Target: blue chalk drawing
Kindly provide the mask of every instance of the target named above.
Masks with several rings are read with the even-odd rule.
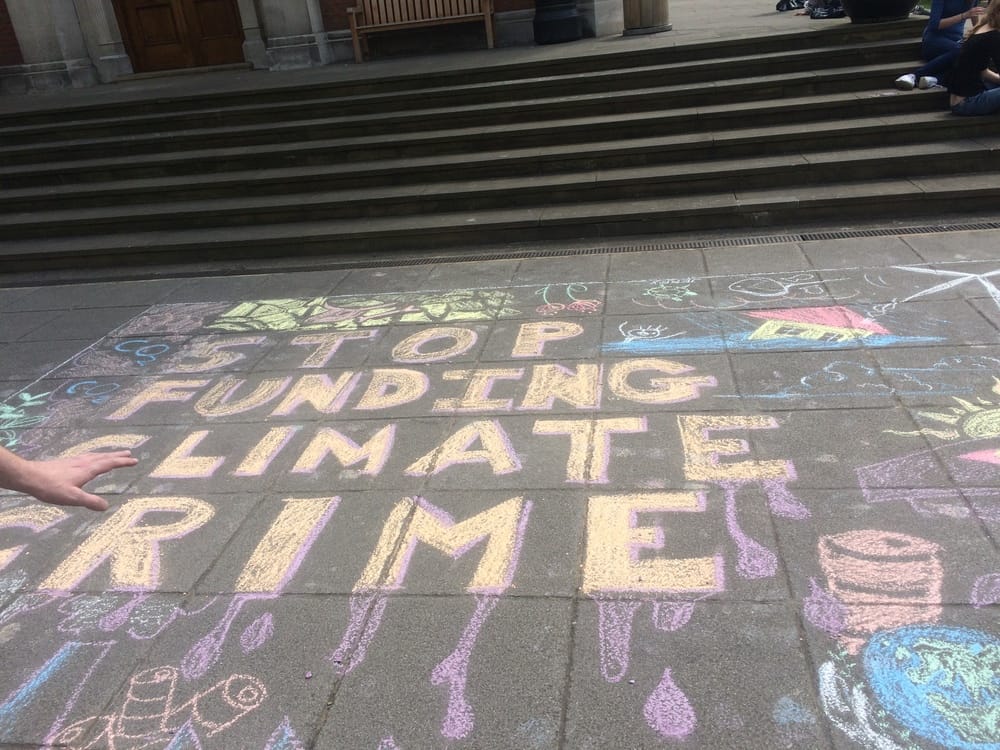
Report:
[[[1000,639],[973,629],[939,626],[909,626],[873,635],[863,653],[863,666],[873,694],[892,717],[917,735],[954,750],[1000,750]]]
[[[825,350],[839,350],[863,348],[885,348],[902,345],[933,344],[945,341],[944,337],[928,336],[877,335],[866,337],[863,344],[857,338],[835,341],[810,340],[797,337],[790,337],[766,339],[750,339],[751,332],[738,332],[725,335],[682,338],[641,339],[607,343],[601,348],[607,353],[625,353],[637,355],[672,354],[705,354],[729,352],[759,352]]]

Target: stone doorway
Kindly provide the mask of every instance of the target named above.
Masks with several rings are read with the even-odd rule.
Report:
[[[115,0],[114,5],[126,47],[136,73],[244,62],[243,42],[244,36],[237,0]]]

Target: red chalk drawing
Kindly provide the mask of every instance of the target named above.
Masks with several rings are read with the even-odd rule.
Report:
[[[943,572],[939,545],[917,537],[877,530],[859,530],[820,538],[818,559],[827,579],[829,593],[843,605],[843,620],[839,638],[850,653],[857,654],[872,633],[921,622],[935,622],[941,614],[941,591]]]

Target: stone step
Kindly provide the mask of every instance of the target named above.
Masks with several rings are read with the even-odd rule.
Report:
[[[290,139],[277,143],[259,144],[252,148],[231,136],[228,146],[172,151],[166,147],[151,153],[129,154],[122,143],[112,156],[92,155],[88,158],[68,148],[69,161],[61,161],[55,150],[40,154],[47,162],[10,163],[0,168],[0,186],[7,188],[169,176],[327,164],[393,160],[525,149],[548,149],[605,142],[625,142],[636,138],[686,135],[692,136],[737,127],[748,132],[775,125],[808,128],[818,122],[840,119],[846,107],[858,118],[943,112],[946,101],[944,91],[910,92],[867,92],[780,98],[768,101],[702,105],[633,114],[624,119],[616,114],[590,115],[551,121],[454,127],[403,134],[379,134],[300,141]]]
[[[420,74],[386,75],[377,63],[354,69],[350,77],[342,78],[338,67],[330,66],[327,80],[294,86],[269,85],[267,79],[254,74],[232,84],[227,90],[191,95],[160,96],[155,92],[135,92],[130,96],[94,97],[82,104],[36,100],[35,105],[16,112],[0,113],[0,126],[47,125],[56,111],[62,121],[73,122],[197,111],[296,103],[303,100],[396,93],[432,87],[447,88],[486,83],[504,83],[544,77],[575,76],[600,71],[625,71],[637,68],[718,60],[723,58],[744,57],[841,47],[875,48],[901,42],[911,45],[910,57],[916,60],[923,21],[915,18],[895,22],[865,25],[818,26],[762,37],[736,37],[627,50],[609,44],[605,52],[574,56],[563,51],[555,57],[546,56],[543,48],[533,57],[520,50],[515,63],[498,54],[493,61],[473,67],[456,65],[452,56],[441,56],[436,71],[423,64]]]
[[[735,69],[746,86],[725,88],[721,93],[730,100],[737,94],[741,97],[773,97],[773,86],[767,86],[768,81],[801,88],[816,81],[816,50],[806,49],[738,57],[551,76],[519,80],[432,87],[419,86],[407,91],[318,98],[304,98],[287,102],[245,102],[227,107],[202,107],[169,113],[137,114],[26,125],[4,126],[0,116],[0,143],[9,146],[32,144],[58,144],[72,134],[72,141],[97,140],[147,134],[158,135],[207,132],[224,128],[247,129],[253,126],[279,125],[285,130],[300,122],[305,126],[337,123],[342,118],[404,112],[418,113],[426,111],[481,107],[516,102],[536,108],[531,115],[541,119],[546,111],[536,109],[546,100],[556,100],[560,113],[570,106],[569,98],[595,95],[620,107],[635,107],[644,99],[662,102],[672,89],[687,87],[683,97],[688,98],[705,83],[732,80]],[[841,89],[848,77],[846,68],[863,75],[863,66],[892,65],[893,71],[915,60],[918,50],[912,39],[862,45],[849,45],[823,50],[828,71],[843,70],[841,76],[827,76],[827,80],[837,80]],[[511,110],[511,116],[519,116],[519,110]]]
[[[619,236],[776,226],[833,220],[920,216],[939,211],[942,205],[963,206],[966,211],[992,210],[1000,196],[1000,175],[995,170],[978,174],[930,175],[899,180],[885,180],[813,185],[805,193],[785,188],[739,190],[674,197],[396,217],[262,225],[208,229],[187,229],[6,242],[0,260],[0,271],[22,271],[31,267],[55,268],[119,264],[125,259],[159,262],[348,253],[360,253],[465,247],[487,244],[564,240],[586,241]]]
[[[381,136],[393,144],[401,143],[400,135],[447,133],[435,149],[444,152],[464,145],[467,141],[451,141],[450,132],[467,128],[466,137],[501,133],[506,140],[529,126],[549,123],[560,128],[571,118],[613,117],[624,138],[635,124],[633,116],[622,122],[622,115],[656,115],[665,123],[669,117],[679,129],[696,126],[672,115],[675,110],[690,117],[698,115],[697,109],[710,109],[721,117],[730,106],[756,103],[756,109],[741,111],[749,116],[762,117],[772,109],[783,117],[804,119],[808,112],[799,113],[785,102],[800,101],[809,96],[820,97],[808,105],[810,113],[824,108],[823,99],[832,102],[834,94],[863,92],[861,117],[877,109],[881,111],[917,106],[920,100],[910,97],[872,97],[872,90],[887,86],[898,67],[863,66],[819,74],[814,71],[758,78],[724,80],[710,86],[702,84],[671,86],[599,94],[567,95],[553,99],[506,101],[468,106],[457,102],[451,106],[366,115],[352,115],[290,122],[205,128],[176,132],[153,132],[121,137],[116,131],[98,138],[72,138],[44,143],[0,147],[0,164],[15,165],[119,157],[224,147],[244,147]]]
[[[795,193],[810,193],[814,187],[866,178],[903,179],[922,176],[929,160],[939,165],[939,174],[969,174],[998,169],[1000,158],[988,142],[967,140],[820,152],[816,154],[791,153],[750,159],[691,162],[669,165],[449,182],[251,197],[245,196],[144,204],[0,214],[0,234],[8,240],[145,231],[163,231],[179,226],[204,229],[312,221],[413,216],[447,212],[457,204],[472,212],[619,201],[622,196],[645,200],[781,186]]]
[[[988,118],[954,118],[945,112],[931,112],[815,122],[804,128],[800,123],[785,123],[753,129],[703,130],[699,133],[558,145],[543,150],[533,147],[452,155],[378,160],[162,177],[154,177],[107,182],[54,185],[3,191],[0,211],[21,212],[56,210],[71,205],[78,208],[219,199],[227,196],[260,197],[340,190],[344,191],[440,183],[448,181],[502,179],[573,172],[701,164],[712,170],[715,161],[783,154],[820,156],[851,148],[882,148],[888,132],[896,143],[932,146],[958,138],[985,138],[996,131]]]

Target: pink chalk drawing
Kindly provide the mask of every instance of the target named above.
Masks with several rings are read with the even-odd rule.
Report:
[[[110,336],[121,337],[133,335],[148,335],[158,333],[171,334],[182,334],[197,331],[205,325],[207,318],[224,312],[231,307],[231,303],[172,303],[156,305],[114,331]]]
[[[725,498],[725,515],[727,531],[737,548],[737,572],[743,578],[756,579],[774,576],[777,570],[777,555],[750,537],[740,526],[737,511],[737,496],[740,490],[751,484],[760,484],[767,496],[771,512],[775,515],[796,520],[801,520],[809,517],[809,511],[792,494],[787,487],[786,480],[751,480],[716,482],[723,490]],[[792,473],[790,464],[788,473]]]
[[[857,474],[859,483],[867,502],[905,502],[919,515],[955,518],[968,518],[970,505],[979,516],[988,521],[1000,521],[1000,463],[984,459],[997,451],[995,438],[965,440],[915,452],[859,468]]]
[[[917,537],[878,530],[857,530],[820,538],[818,547],[820,564],[827,578],[827,592],[822,592],[816,585],[805,603],[805,615],[814,626],[836,637],[850,654],[857,655],[871,634],[911,624],[936,622],[941,613],[941,593],[943,570],[939,545]]]
[[[226,611],[218,623],[188,651],[181,663],[181,672],[186,680],[196,680],[203,676],[218,661],[232,625],[246,603],[250,601],[274,598],[275,594],[252,593],[235,595],[229,601]]]
[[[821,587],[814,578],[810,578],[810,593],[804,603],[804,613],[807,620],[817,628],[835,638],[839,636],[845,629],[848,615],[847,608],[839,599]]]
[[[683,739],[693,732],[697,724],[695,712],[684,692],[679,689],[674,682],[669,668],[665,669],[660,682],[648,698],[644,706],[644,717],[649,725],[662,736],[669,739]]]
[[[597,601],[598,611],[599,655],[601,673],[605,680],[612,683],[619,682],[627,672],[630,661],[631,638],[634,616],[643,603],[641,600],[622,600],[601,599]]]
[[[246,628],[240,638],[240,642],[241,648],[244,654],[248,654],[262,647],[274,634],[274,628],[273,615],[269,612],[265,612]]]
[[[959,458],[971,461],[977,461],[985,463],[1000,464],[1000,449],[990,449],[972,452],[960,455]]]
[[[600,673],[607,682],[616,683],[623,679],[629,670],[634,617],[646,600],[597,598]],[[667,738],[682,738],[694,730],[697,722],[694,710],[683,691],[673,680],[670,669],[666,668],[660,681],[647,700],[644,709],[644,716],[650,728]],[[672,601],[656,600],[652,603],[652,624],[659,630],[669,632],[678,630],[688,623],[694,611],[695,601]]]
[[[977,578],[973,585],[970,597],[970,603],[976,608],[980,608],[996,604],[1000,604],[1000,573],[994,573],[981,576]]]
[[[325,502],[323,511],[313,519],[307,534],[295,540],[297,546],[282,570],[280,579],[274,582],[267,582],[271,590],[235,594],[230,600],[222,617],[215,627],[194,645],[182,660],[181,669],[185,679],[192,680],[199,679],[218,661],[232,625],[247,602],[277,598],[295,575],[312,546],[338,506],[340,498],[332,498]],[[257,647],[263,644],[270,636],[268,635],[257,643]],[[241,639],[241,646],[245,645]]]
[[[281,723],[271,735],[265,745],[264,750],[305,750],[305,745],[299,740],[290,723],[289,717],[285,716]]]
[[[364,661],[367,651],[379,628],[389,597],[382,592],[352,595],[349,602],[350,614],[350,622],[338,646],[328,659],[333,663],[335,673],[339,676],[346,676]]]
[[[741,313],[746,316],[798,324],[805,326],[820,326],[824,328],[850,330],[862,335],[875,333],[887,335],[891,332],[876,322],[842,306],[828,306],[791,309],[748,311]]]
[[[684,602],[680,601],[674,602],[657,600],[653,602],[653,612],[652,616],[654,627],[661,631],[672,632],[680,629],[689,621],[694,611],[694,602]]]
[[[499,602],[499,596],[476,596],[476,609],[460,638],[455,650],[432,671],[431,682],[436,685],[446,684],[449,688],[449,696],[447,713],[441,731],[442,735],[451,739],[461,739],[467,737],[474,727],[474,713],[471,705],[466,696],[466,689],[469,663],[472,651],[483,625]]]
[[[447,685],[449,690],[448,706],[441,730],[443,736],[453,739],[466,738],[474,728],[474,713],[466,694],[468,667],[474,647],[484,624],[499,602],[501,594],[509,588],[518,564],[532,504],[528,500],[521,506],[506,564],[496,585],[466,589],[475,595],[476,608],[452,653],[432,670],[431,683],[437,685]],[[395,572],[386,571],[378,586],[359,589],[350,597],[350,620],[341,641],[329,658],[337,675],[344,676],[363,664],[368,649],[379,629],[388,601],[388,591],[401,588],[418,541],[415,535],[408,545],[403,542],[409,532],[408,524],[402,523],[390,545],[396,549],[395,558],[389,562],[388,568],[395,568]],[[415,504],[430,517],[437,519],[445,528],[456,525],[450,514],[421,498],[415,498]],[[461,557],[486,537],[475,538],[448,553],[454,559]]]
[[[168,748],[182,728],[197,741],[198,731],[208,738],[225,731],[262,705],[268,695],[264,684],[253,676],[234,674],[195,694],[186,701],[178,704],[177,687],[181,672],[171,665],[141,671],[132,676],[122,705],[113,714],[93,716],[72,724],[45,741],[77,750],[130,750],[136,748],[161,750]],[[95,735],[94,727],[101,730]]]
[[[390,737],[383,738],[379,745],[377,750],[401,750],[397,744],[392,736],[388,736]]]

